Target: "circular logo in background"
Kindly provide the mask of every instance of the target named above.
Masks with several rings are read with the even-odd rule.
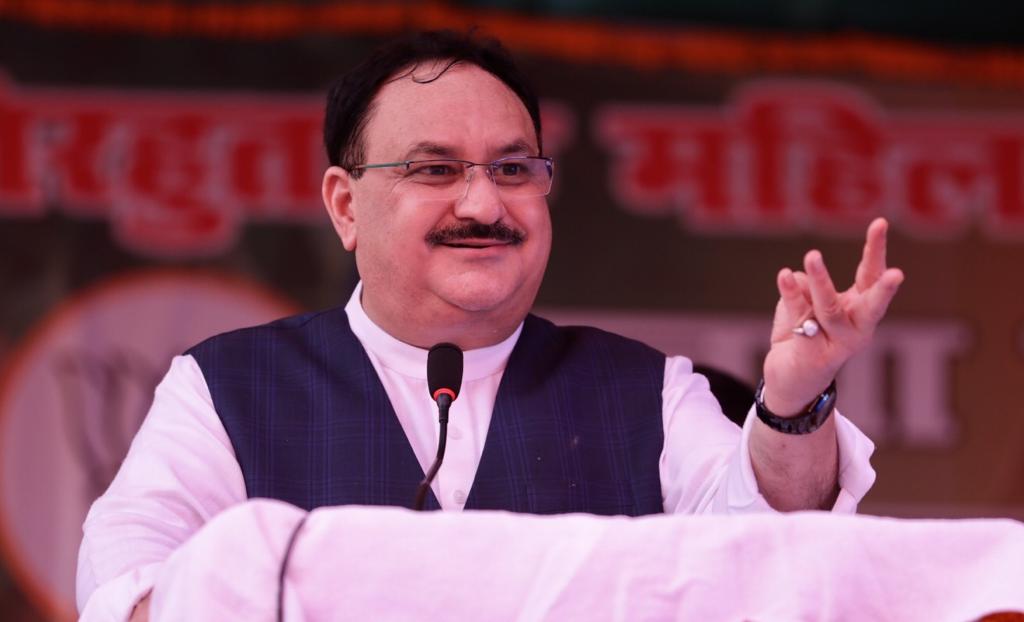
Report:
[[[82,524],[90,505],[110,484],[151,403],[154,388],[168,368],[172,357],[211,335],[241,327],[259,324],[296,312],[297,306],[262,286],[235,277],[183,270],[160,270],[114,277],[73,296],[48,315],[10,355],[0,381],[0,548],[16,581],[36,604],[55,619],[75,619],[75,575]]]

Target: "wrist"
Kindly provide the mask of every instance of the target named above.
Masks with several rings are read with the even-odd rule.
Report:
[[[762,378],[763,388],[759,386],[758,393],[761,397],[761,403],[769,411],[779,417],[794,417],[805,413],[810,404],[814,402],[833,383],[838,370],[831,373],[829,369],[818,369],[810,374],[802,375],[796,383],[791,377],[780,378],[778,374],[770,373],[770,369],[765,369]]]
[[[830,383],[827,388],[801,407],[785,411],[781,414],[770,407],[766,401],[766,385],[763,378],[755,391],[755,408],[758,418],[769,427],[779,432],[790,434],[806,434],[817,430],[828,418],[834,409],[837,396],[835,379]]]
[[[766,384],[761,394],[761,402],[765,408],[777,416],[785,418],[798,416],[804,412],[808,403],[807,399],[786,399],[771,391]]]
[[[761,404],[769,411],[775,415],[784,418],[795,417],[805,413],[809,405],[820,395],[821,391],[809,397],[805,391],[802,396],[793,396],[777,391],[772,390],[772,385],[769,381],[762,379],[763,388],[760,388],[758,394],[761,399]]]

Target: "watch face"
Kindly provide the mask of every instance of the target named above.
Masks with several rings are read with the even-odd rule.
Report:
[[[833,381],[829,386],[824,393],[823,392],[809,410],[808,412],[819,413],[829,413],[833,409],[837,396],[835,382]]]

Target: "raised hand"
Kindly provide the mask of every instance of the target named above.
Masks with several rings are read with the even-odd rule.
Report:
[[[819,250],[809,251],[804,258],[804,271],[781,270],[776,278],[781,300],[777,304],[771,336],[771,348],[764,362],[765,392],[764,397],[767,408],[780,416],[795,415],[828,386],[845,362],[867,344],[904,278],[902,270],[886,267],[886,238],[888,223],[879,217],[870,224],[861,260],[857,270],[854,284],[843,292],[837,292]],[[808,318],[815,318],[821,329],[813,338],[792,331]]]

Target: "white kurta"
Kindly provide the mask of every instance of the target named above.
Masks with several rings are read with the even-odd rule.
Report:
[[[216,412],[202,372],[192,356],[178,356],[156,390],[154,402],[110,488],[93,505],[85,522],[77,578],[78,609],[88,608],[91,619],[124,620],[137,600],[151,589],[159,566],[209,520],[225,509],[248,500],[243,477],[226,432]],[[675,355],[666,360],[662,395],[665,444],[658,464],[666,513],[742,513],[772,511],[759,493],[747,446],[754,416],[751,411],[742,431],[725,418],[704,377],[693,373],[689,359]],[[522,328],[500,344],[465,352],[463,388],[450,413],[448,449],[433,489],[444,510],[462,510],[479,463],[502,373]],[[352,329],[369,356],[422,468],[428,469],[436,452],[438,429],[436,407],[427,393],[426,351],[398,341],[376,326],[362,310],[358,286],[345,308]],[[852,513],[876,477],[868,461],[875,446],[849,420],[836,413],[839,450],[839,482],[841,490],[833,511]]]

